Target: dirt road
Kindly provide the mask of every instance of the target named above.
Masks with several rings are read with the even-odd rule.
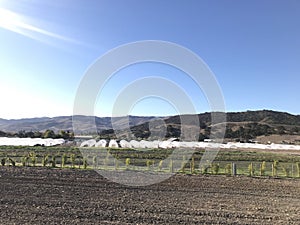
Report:
[[[177,175],[162,183],[145,187],[128,187],[113,183],[103,178],[94,171],[75,170],[67,169],[62,170],[58,169],[14,167],[0,167],[0,224],[300,224],[300,180],[249,178],[245,177],[205,176],[199,176]]]

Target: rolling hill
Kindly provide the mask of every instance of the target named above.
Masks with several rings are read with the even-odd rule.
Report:
[[[248,141],[262,136],[279,135],[300,135],[300,115],[294,115],[284,112],[280,112],[268,110],[261,110],[257,111],[235,112],[226,113],[227,120],[226,127],[226,133],[225,138],[229,140],[242,141]],[[126,128],[127,117],[117,117],[113,119],[114,123],[114,130],[110,117],[94,117],[97,126],[98,132],[102,138],[115,138],[117,131],[118,137],[144,139],[151,137],[155,139],[164,131],[165,138],[174,137],[180,137],[181,131],[181,116],[177,116],[161,117],[151,117],[129,116],[129,124],[131,131],[130,137]],[[52,130],[56,132],[63,130],[73,131],[71,116],[62,116],[51,118],[46,117],[11,120],[0,119],[0,131],[7,132],[17,132],[21,130],[28,131],[41,131]],[[199,141],[209,137],[210,131],[212,126],[211,121],[211,113],[202,113],[197,115],[200,122],[200,128],[195,126],[192,120],[188,125],[188,129],[196,128],[199,132]],[[86,121],[90,121],[91,117],[83,116],[75,116],[79,122],[82,134],[88,134],[93,132]],[[151,126],[152,134],[150,133],[149,125]],[[150,124],[151,121],[161,121],[157,123],[153,122]]]
[[[27,131],[40,131],[42,132],[48,130],[52,130],[56,132],[62,130],[73,130],[72,120],[72,116],[60,116],[51,118],[47,117],[37,118],[33,118],[10,120],[0,119],[0,131],[9,132],[17,132],[22,130]],[[107,130],[112,129],[111,117],[98,117],[80,116],[76,116],[76,120],[79,121],[81,129],[83,133],[88,133],[91,131],[87,122],[92,118],[95,119],[96,124],[99,131]],[[134,126],[145,123],[155,118],[156,117],[147,117],[133,116],[129,116],[129,125]],[[123,130],[126,126],[127,117],[118,117],[114,119],[115,128],[116,127]]]
[[[300,116],[287,113],[268,110],[262,110],[258,111],[234,112],[226,113],[227,121],[225,138],[229,141],[242,141],[246,142],[257,138],[263,136],[277,135],[281,136],[286,135],[291,135],[295,136],[295,139],[298,139],[297,135],[300,135]],[[165,138],[174,137],[180,137],[181,131],[181,127],[180,116],[172,116],[164,119],[164,124],[160,124],[156,127],[152,127],[152,132],[166,129]],[[212,125],[211,122],[211,113],[203,113],[197,115],[200,121],[199,138],[199,142],[209,137]],[[131,127],[131,131],[136,138],[145,139],[153,136],[149,129],[149,122]],[[102,136],[108,138],[115,138],[113,130],[103,131]],[[126,138],[128,135],[125,130],[122,134],[122,132],[118,131],[119,136]],[[192,127],[192,124],[188,125]]]

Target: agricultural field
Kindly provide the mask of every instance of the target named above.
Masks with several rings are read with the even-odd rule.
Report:
[[[62,146],[54,147],[0,146],[0,159],[3,166],[43,167],[56,168],[88,169],[107,170],[119,171],[130,170],[142,170],[154,172],[176,172],[184,174],[198,174],[229,175],[262,176],[296,178],[300,178],[300,153],[296,151],[292,152],[276,151],[248,150],[220,150],[212,163],[208,164],[199,164],[205,149],[197,149],[190,158],[186,158],[187,151],[182,150],[182,154],[178,154],[171,159],[165,161],[172,153],[174,149],[148,149],[150,150],[128,149],[98,148],[81,148],[81,152],[77,147],[68,147]],[[233,165],[237,168],[233,175]]]
[[[0,166],[0,212],[1,224],[128,224],[300,224],[300,189],[299,168],[300,156],[296,153],[251,151],[243,150],[232,150],[220,151],[213,163],[202,168],[199,163],[204,150],[198,149],[188,161],[181,155],[171,163],[165,164],[161,162],[172,153],[171,149],[140,151],[129,149],[104,149],[86,148],[83,157],[79,149],[72,147],[4,147],[0,147],[0,158],[2,166]],[[141,187],[131,187],[115,183],[100,176],[95,170],[110,170],[125,176],[127,171],[142,167],[145,171],[171,173],[175,163],[183,164],[180,171],[167,180],[153,185]],[[238,168],[234,177],[232,168],[233,163]],[[116,160],[111,160],[110,154],[124,164],[116,163]]]
[[[144,187],[130,187],[117,184],[105,179],[92,170],[55,169],[38,167],[33,168],[25,167],[10,167],[6,166],[0,168],[0,212],[1,224],[112,224],[299,224],[300,218],[299,212],[300,206],[300,181],[296,179],[282,179],[252,178],[244,176],[232,177],[221,175],[185,175],[179,174],[161,183]]]

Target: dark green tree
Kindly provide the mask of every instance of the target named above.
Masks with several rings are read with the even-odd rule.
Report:
[[[55,138],[56,136],[53,130],[46,130],[43,135],[43,138]]]

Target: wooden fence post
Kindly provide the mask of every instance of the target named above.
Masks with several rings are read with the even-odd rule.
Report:
[[[237,174],[237,168],[235,163],[232,163],[232,176],[236,176]]]

